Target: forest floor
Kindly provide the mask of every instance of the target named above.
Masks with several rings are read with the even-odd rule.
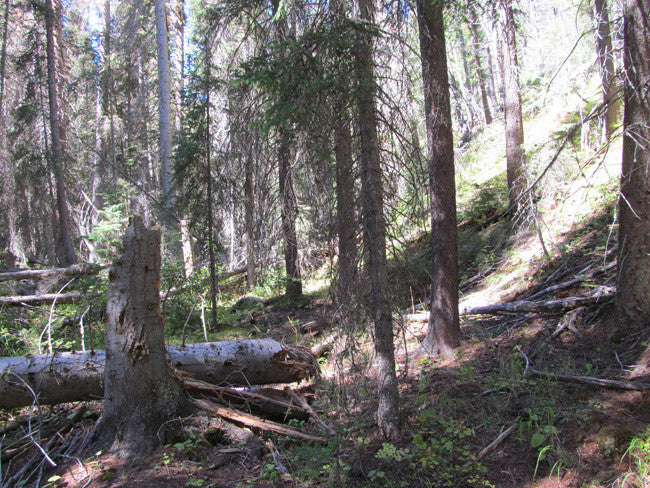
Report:
[[[650,487],[650,391],[614,389],[586,384],[579,379],[560,381],[553,374],[607,378],[650,384],[650,352],[648,330],[623,330],[616,325],[613,302],[558,313],[512,313],[489,316],[462,316],[462,344],[451,359],[412,360],[428,324],[415,315],[397,321],[397,356],[403,424],[401,438],[391,443],[384,442],[374,424],[375,400],[370,334],[354,334],[354,348],[346,346],[344,339],[322,365],[323,377],[312,384],[313,406],[337,434],[330,436],[309,422],[294,424],[304,430],[329,437],[330,442],[323,446],[259,432],[255,444],[227,444],[200,430],[181,441],[161,447],[138,464],[128,464],[102,454],[43,469],[40,486],[79,488],[136,487],[295,487],[302,486],[469,487],[585,487]],[[525,283],[514,290],[490,280],[490,274],[473,283],[462,295],[461,310],[468,304],[523,300],[537,292],[604,265],[607,254],[602,248],[602,225],[586,225],[566,237],[567,245],[556,259],[538,257],[525,264]],[[270,307],[249,316],[284,342],[305,341],[295,325],[317,319],[326,328],[310,340],[315,343],[335,326],[329,306],[322,300],[298,309]],[[57,406],[42,415],[42,421],[72,443],[94,426],[102,404],[89,402],[70,430],[62,430],[76,405]],[[611,270],[540,298],[544,300],[583,295],[613,283],[615,271]],[[13,474],[33,456],[42,456],[32,442],[22,453],[3,454],[3,472],[11,458]],[[504,438],[479,458],[479,452],[506,432]],[[5,486],[20,486],[5,479]]]

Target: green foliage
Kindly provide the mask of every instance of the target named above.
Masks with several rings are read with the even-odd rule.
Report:
[[[424,410],[417,419],[419,429],[412,439],[413,447],[413,455],[419,465],[428,470],[433,471],[440,482],[440,486],[461,487],[467,486],[478,487],[492,487],[491,483],[484,479],[487,469],[471,452],[470,439],[473,430],[463,422],[452,418],[446,418],[431,410]]]
[[[638,484],[631,484],[626,486],[644,487],[650,478],[650,428],[647,428],[646,431],[633,438],[623,456],[624,460],[626,457],[631,463],[631,473],[636,480]]]
[[[98,215],[99,219],[92,231],[86,238],[96,246],[96,253],[104,262],[110,262],[119,256],[122,252],[122,238],[127,227],[129,219],[128,215],[128,211],[124,202],[109,204],[98,211]]]
[[[368,28],[347,20],[332,27],[325,27],[305,32],[299,39],[286,39],[269,46],[262,55],[252,58],[241,65],[239,72],[234,82],[235,86],[254,86],[267,96],[269,105],[262,122],[262,129],[267,130],[281,126],[290,127],[294,124],[304,124],[309,121],[314,122],[328,113],[325,97],[332,96],[339,90],[349,91],[348,74],[352,69],[354,57],[354,49],[360,32],[367,32]]]
[[[481,182],[480,184],[474,183],[463,185],[459,190],[459,198],[469,202],[459,212],[459,222],[465,222],[470,225],[480,225],[484,220],[504,211],[508,205],[508,195],[507,182],[505,173],[501,173],[486,181]]]

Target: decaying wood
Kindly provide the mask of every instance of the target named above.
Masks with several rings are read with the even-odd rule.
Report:
[[[548,301],[519,301],[493,305],[489,306],[473,307],[465,310],[460,313],[463,315],[488,315],[502,313],[533,313],[556,312],[566,311],[580,307],[585,306],[605,303],[615,298],[615,293],[608,292],[598,296],[580,297],[572,297]]]
[[[285,390],[290,397],[299,405],[308,412],[309,416],[320,426],[326,430],[330,435],[334,436],[335,432],[332,427],[327,424],[322,420],[305,400],[294,392],[288,387],[285,387]]]
[[[41,279],[53,276],[67,276],[90,275],[95,274],[102,269],[101,267],[85,264],[80,264],[65,268],[56,268],[37,270],[24,270],[0,273],[0,282],[5,281],[29,279]]]
[[[329,353],[332,348],[341,335],[340,331],[336,330],[330,334],[311,349],[312,354],[317,358],[322,357]]]
[[[517,426],[519,422],[515,421],[495,439],[483,449],[478,453],[477,458],[480,459],[495,449],[514,431]]]
[[[79,301],[89,296],[81,293],[61,293],[59,294],[27,295],[23,296],[16,296],[0,297],[0,305],[10,306],[37,305],[50,304],[55,301],[61,304],[71,303]]]
[[[264,419],[259,418],[241,411],[224,407],[204,399],[200,399],[192,401],[195,405],[212,415],[218,416],[242,425],[266,431],[274,432],[286,436],[320,443],[327,444],[327,440],[325,438],[308,434],[293,428]]]
[[[291,418],[306,420],[310,417],[310,412],[301,403],[293,403],[287,394],[281,390],[267,389],[260,393],[254,391],[218,386],[183,375],[176,371],[176,376],[180,379],[182,387],[187,390],[199,391],[216,397],[222,402],[232,406],[245,407],[257,412],[284,419]]]
[[[531,374],[536,376],[554,379],[562,381],[586,384],[608,388],[638,391],[643,391],[650,390],[650,384],[646,383],[618,380],[605,379],[586,376],[577,376],[542,372],[535,370],[530,370]]]
[[[257,384],[290,383],[319,375],[318,366],[315,359],[306,348],[284,345],[271,339],[258,339],[196,344],[181,346],[166,346],[170,361],[174,367],[188,372],[195,378],[214,384],[247,386]],[[5,409],[31,405],[33,397],[12,375],[17,375],[28,383],[38,395],[41,404],[52,404],[97,399],[103,397],[103,377],[105,352],[99,350],[91,352],[59,353],[52,355],[32,355],[20,357],[0,358],[0,408]]]

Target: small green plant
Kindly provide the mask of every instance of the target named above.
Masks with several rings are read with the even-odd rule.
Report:
[[[188,438],[181,442],[174,443],[173,445],[176,449],[190,453],[194,452],[199,445],[206,442],[201,436],[194,431],[188,431]]]
[[[647,482],[650,478],[650,427],[644,433],[633,438],[623,456],[622,459],[628,458],[631,464],[630,468],[634,477],[638,479],[642,483]],[[642,484],[638,484],[639,487],[648,485]],[[634,486],[638,485],[630,485]]]
[[[205,484],[204,480],[198,478],[196,479],[190,480],[185,483],[185,486],[188,487],[201,487]]]
[[[435,473],[442,486],[461,486],[490,487],[494,486],[487,480],[483,478],[488,470],[470,451],[470,438],[473,431],[461,421],[451,418],[446,418],[431,410],[424,410],[417,419],[419,426],[418,432],[413,436],[412,441],[414,446],[413,457],[421,466]]]

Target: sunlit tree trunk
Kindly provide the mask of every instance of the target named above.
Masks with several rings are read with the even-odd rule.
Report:
[[[617,306],[621,326],[641,325],[647,329],[650,322],[650,128],[648,124],[650,117],[650,97],[647,90],[650,85],[650,0],[627,0],[625,6],[624,29],[625,95],[624,124],[623,159],[619,213],[620,217],[617,289]]]
[[[469,11],[469,27],[472,39],[472,50],[475,67],[478,78],[478,82],[480,91],[485,121],[488,125],[492,123],[492,117],[489,104],[488,95],[488,90],[486,84],[489,80],[483,67],[480,53],[482,44],[479,29],[479,21],[476,12],[476,7],[472,2],[468,2],[467,7]]]
[[[164,0],[155,0],[156,38],[157,49],[159,110],[160,150],[160,160],[161,167],[160,178],[163,197],[163,203],[168,210],[173,206],[173,197],[171,191],[171,153],[172,149],[171,140],[170,88],[169,61],[167,19]]]
[[[62,264],[69,265],[73,264],[76,260],[75,252],[70,229],[70,217],[66,195],[63,170],[64,156],[64,149],[61,137],[62,133],[60,124],[58,100],[59,86],[57,61],[58,43],[60,36],[58,32],[61,27],[60,5],[54,3],[55,0],[47,0],[45,13],[46,29],[49,110],[49,118],[51,138],[52,166],[56,190],[56,201],[58,217],[59,244],[60,254],[58,259]]]
[[[3,17],[2,44],[0,48],[0,118],[3,122],[0,127],[0,174],[2,178],[0,185],[3,193],[2,197],[6,208],[6,224],[8,228],[8,248],[15,257],[22,262],[26,261],[25,251],[19,225],[18,198],[17,192],[18,188],[16,177],[16,167],[8,147],[7,128],[5,108],[6,104],[5,95],[6,66],[7,52],[7,40],[10,20],[9,16],[10,4],[9,0],[5,0]]]
[[[417,5],[424,92],[429,162],[429,184],[431,219],[431,240],[432,278],[430,316],[428,331],[422,346],[427,353],[433,355],[450,355],[459,344],[460,337],[458,303],[458,261],[454,158],[450,103],[442,1],[418,0]]]
[[[617,90],[617,86],[615,74],[614,59],[610,30],[609,13],[606,0],[594,0],[596,29],[596,43],[597,53],[601,74],[601,82],[604,101],[607,105],[604,116],[605,132],[607,139],[611,135],[617,123],[620,109],[620,102]]]
[[[393,325],[388,287],[386,248],[386,230],[383,210],[384,202],[382,174],[377,129],[377,120],[375,96],[376,91],[373,58],[373,42],[371,34],[365,33],[358,40],[356,66],[359,86],[357,93],[358,98],[359,124],[361,139],[361,156],[360,160],[361,172],[363,216],[367,271],[369,276],[372,301],[372,312],[375,328],[375,337],[376,367],[378,387],[378,406],[377,410],[378,424],[386,438],[395,438],[398,432],[398,412],[399,398],[395,368]],[[358,0],[361,22],[372,22],[374,10],[373,0]]]
[[[178,383],[172,376],[167,363],[164,340],[164,323],[160,310],[160,232],[146,228],[141,218],[133,217],[123,239],[124,253],[114,264],[109,273],[107,296],[105,341],[106,347],[106,358],[104,370],[104,408],[97,434],[98,447],[110,445],[112,454],[124,458],[142,458],[152,452],[165,438],[165,433],[174,427],[167,423],[188,407],[188,402]]]
[[[527,183],[526,168],[526,159],[524,149],[524,137],[521,94],[519,79],[519,69],[516,38],[516,26],[512,4],[512,0],[500,0],[505,19],[504,24],[504,82],[506,149],[507,179],[510,207],[517,217],[522,220],[526,220],[531,211],[530,200],[526,194]]]

